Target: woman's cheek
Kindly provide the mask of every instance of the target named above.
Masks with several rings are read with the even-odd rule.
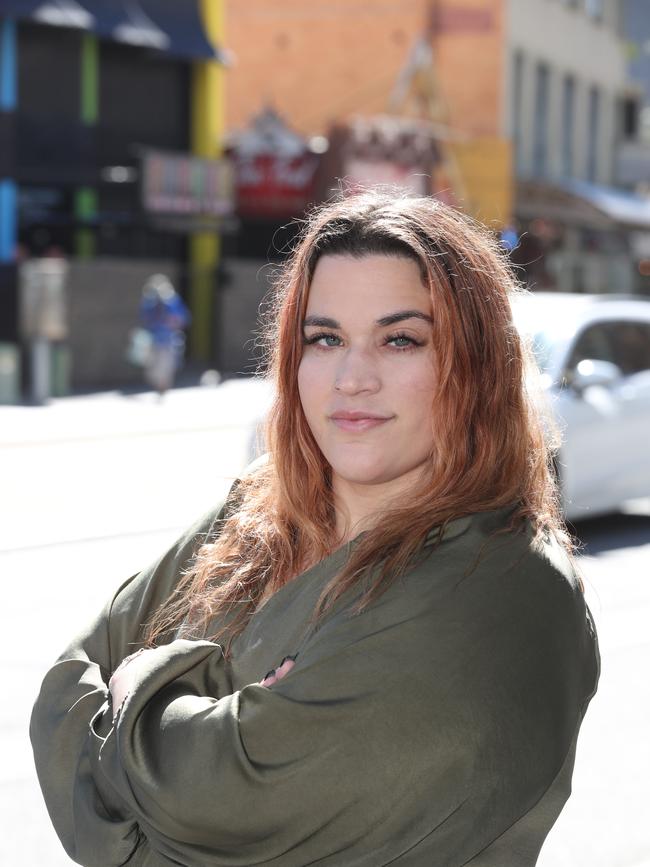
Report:
[[[316,371],[314,365],[310,363],[310,359],[303,359],[298,371],[298,386],[299,396],[304,414],[310,427],[313,427],[314,406],[319,403],[319,390],[318,379],[315,375]]]
[[[395,381],[400,393],[406,397],[416,395],[433,394],[436,386],[436,374],[433,361],[430,357],[414,356],[412,364],[401,365],[398,378],[399,382]]]
[[[298,370],[298,386],[300,398],[303,403],[308,402],[314,402],[317,395],[324,399],[326,398],[327,385],[329,377],[329,366],[325,359],[320,359],[310,352],[303,357]]]

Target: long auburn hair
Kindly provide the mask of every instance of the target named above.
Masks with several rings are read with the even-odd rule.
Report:
[[[553,533],[568,549],[571,545],[562,523],[552,465],[551,447],[535,401],[525,386],[530,356],[513,324],[510,298],[520,290],[505,254],[492,234],[455,210],[434,199],[369,191],[349,196],[315,210],[306,221],[299,240],[277,283],[267,337],[270,376],[277,392],[265,427],[268,458],[240,480],[217,538],[203,545],[173,594],[148,624],[147,637],[150,642],[181,628],[191,635],[207,635],[211,621],[221,625],[212,638],[225,644],[227,654],[233,639],[242,631],[261,600],[336,548],[334,505],[329,468],[312,435],[301,406],[297,382],[303,344],[302,328],[311,280],[320,257],[333,254],[360,257],[373,253],[409,258],[418,264],[423,285],[430,293],[433,311],[433,344],[436,348],[435,447],[424,479],[409,501],[378,516],[375,525],[359,537],[345,565],[324,588],[313,616],[315,621],[347,590],[357,583],[362,591],[354,611],[363,610],[416,560],[431,529],[463,515],[514,505],[512,527],[528,518],[536,534]]]

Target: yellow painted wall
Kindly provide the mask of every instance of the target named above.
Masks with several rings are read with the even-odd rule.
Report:
[[[483,137],[453,144],[452,150],[465,186],[466,201],[462,203],[464,210],[480,221],[499,229],[509,223],[512,215],[514,190],[513,180],[512,148],[510,139]]]

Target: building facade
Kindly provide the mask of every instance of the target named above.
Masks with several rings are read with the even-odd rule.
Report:
[[[136,324],[139,289],[151,271],[165,271],[190,303],[194,316],[192,348],[195,355],[209,358],[213,333],[212,299],[217,258],[219,221],[227,207],[227,173],[219,170],[223,101],[222,91],[221,4],[216,0],[142,0],[137,4],[85,0],[73,3],[5,0],[0,8],[0,303],[3,326],[0,341],[17,349],[21,341],[20,288],[24,260],[66,258],[68,338],[60,348],[68,354],[69,375],[55,371],[54,390],[115,384],[139,376],[125,363],[124,354],[129,328]],[[29,379],[29,354],[22,353],[23,377]]]
[[[621,3],[617,0],[508,0],[507,66],[504,86],[505,130],[513,142],[516,176],[558,181],[571,178],[608,186],[614,183],[616,154],[622,131],[622,109],[628,89],[627,61]]]
[[[492,225],[508,223],[511,210],[511,146],[503,128],[504,98],[503,92],[506,9],[502,0],[372,0],[331,0],[304,4],[301,0],[245,0],[227,0],[226,9],[228,41],[236,60],[227,78],[226,125],[230,132],[245,128],[253,115],[271,106],[305,137],[329,136],[333,126],[371,117],[418,118],[429,122],[437,132],[442,153],[440,169],[431,179],[430,191],[444,195],[450,191],[464,208]]]
[[[650,196],[650,8],[645,0],[623,0],[624,18],[624,30],[628,48],[628,71],[633,90],[630,98],[628,110],[624,119],[624,139],[619,155],[617,170],[617,179],[623,185]]]
[[[514,214],[522,239],[514,256],[532,287],[587,292],[650,292],[641,264],[644,241],[650,231],[650,204],[622,183],[620,171],[622,149],[637,146],[639,93],[629,74],[628,11],[624,0],[508,0],[507,63],[504,82],[505,101],[504,130],[512,141],[515,182]]]
[[[495,229],[512,224],[522,238],[514,258],[531,286],[579,291],[646,291],[645,282],[635,270],[635,245],[649,224],[645,202],[622,188],[619,168],[621,148],[635,146],[638,88],[629,77],[628,10],[623,0],[337,0],[306,4],[294,0],[227,2],[228,35],[237,60],[228,77],[227,129],[243,129],[252,115],[269,105],[306,137],[329,135],[333,124],[382,115],[419,117],[435,130],[444,159],[433,173],[429,193],[450,199]]]

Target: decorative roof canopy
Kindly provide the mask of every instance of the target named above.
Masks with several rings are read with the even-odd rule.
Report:
[[[81,29],[93,32],[103,38],[127,44],[154,49],[185,59],[213,59],[226,63],[225,53],[210,42],[203,26],[198,0],[3,0],[1,11],[2,15],[49,25]]]

